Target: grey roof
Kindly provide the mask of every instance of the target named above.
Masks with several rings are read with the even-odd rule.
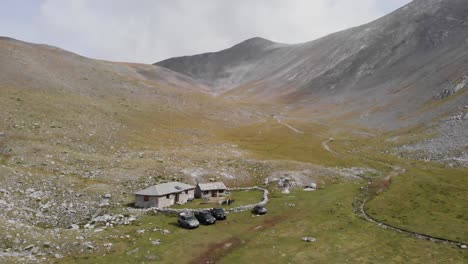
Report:
[[[161,196],[169,194],[182,192],[188,190],[193,189],[196,187],[194,186],[183,183],[177,182],[168,182],[170,183],[165,183],[152,186],[134,193],[134,194],[138,195],[157,196]]]
[[[219,190],[222,190],[227,189],[223,182],[214,182],[210,183],[199,183],[198,185],[201,191]]]

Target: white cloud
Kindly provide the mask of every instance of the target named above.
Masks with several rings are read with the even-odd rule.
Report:
[[[41,7],[40,14],[37,20],[37,29],[40,33],[41,41],[62,47],[90,57],[112,60],[152,63],[170,57],[220,50],[233,45],[250,37],[259,36],[279,42],[292,43],[309,41],[333,32],[370,21],[384,15],[377,5],[377,0],[255,0],[172,0],[168,1],[156,0],[141,0],[137,1],[119,0],[103,0],[99,1],[89,0],[45,0]]]

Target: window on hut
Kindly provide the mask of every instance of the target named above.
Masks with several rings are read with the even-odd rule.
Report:
[[[170,194],[169,194],[165,196],[167,197],[166,198],[170,199],[168,198],[170,198]]]
[[[144,201],[149,201],[149,196],[144,196]]]

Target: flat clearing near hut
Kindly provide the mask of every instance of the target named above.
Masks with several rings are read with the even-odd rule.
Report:
[[[171,208],[178,209],[185,209],[183,208],[192,209],[207,209],[217,207],[223,208],[227,210],[228,209],[245,205],[254,204],[259,202],[262,198],[262,192],[255,190],[249,191],[231,191],[228,197],[234,200],[233,204],[227,205],[228,204],[222,205],[217,202],[224,199],[212,199],[210,200],[196,199],[186,204],[172,206]]]

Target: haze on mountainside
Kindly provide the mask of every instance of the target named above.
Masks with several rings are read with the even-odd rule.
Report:
[[[219,52],[169,59],[155,64],[189,76],[212,88],[213,92],[236,98],[255,100],[273,100],[284,102],[297,110],[327,109],[332,105],[341,104],[344,108],[333,109],[332,115],[348,115],[352,113],[366,113],[365,123],[383,129],[429,121],[443,113],[457,108],[461,102],[468,101],[466,94],[460,96],[459,100],[426,109],[424,114],[413,115],[421,108],[437,99],[443,99],[452,93],[459,84],[466,82],[468,67],[468,32],[466,28],[468,9],[466,2],[461,0],[449,1],[419,0],[412,3],[383,18],[365,25],[336,33],[321,39],[301,44],[291,45],[279,44],[260,38],[251,39]]]
[[[256,37],[222,51],[168,59],[151,65],[93,60],[52,46],[27,43],[6,37],[0,37],[0,231],[0,262],[11,263],[61,262],[66,263],[108,263],[117,261],[179,263],[247,263],[253,259],[267,263],[379,263],[463,262],[466,257],[466,224],[468,144],[468,4],[465,0],[415,0],[409,4],[373,22],[301,44],[283,44]],[[268,215],[255,217],[235,207],[264,201],[265,197],[256,191],[232,192],[236,202],[226,221],[192,230],[178,228],[176,218],[156,211],[133,208],[135,191],[168,181],[199,182],[223,181],[229,188],[259,186],[269,190]],[[219,206],[195,201],[186,206]],[[318,190],[305,193],[304,187]]]

